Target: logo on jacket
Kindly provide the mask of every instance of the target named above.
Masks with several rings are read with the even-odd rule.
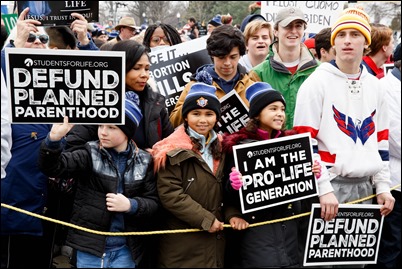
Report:
[[[369,117],[368,117],[362,121],[358,120],[357,124],[354,123],[351,117],[347,117],[347,124],[346,121],[346,115],[342,113],[333,106],[332,106],[334,113],[334,118],[337,123],[339,129],[354,140],[355,144],[358,137],[361,141],[364,146],[365,143],[374,132],[375,130],[375,124],[373,121],[373,117],[377,111],[375,110],[371,113]]]

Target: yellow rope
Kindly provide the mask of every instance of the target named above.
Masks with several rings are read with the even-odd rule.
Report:
[[[29,211],[12,206],[2,203],[1,202],[1,207],[4,207],[13,210],[41,219],[63,225],[73,228],[91,233],[102,235],[111,236],[118,236],[141,235],[166,234],[176,233],[199,232],[204,230],[198,229],[188,229],[166,230],[155,231],[141,232],[106,232],[98,231],[79,226],[66,222],[47,217],[36,213],[29,212]],[[307,212],[303,213],[289,217],[267,221],[252,224],[248,227],[253,227],[281,222],[282,222],[310,215],[312,212]],[[346,203],[351,204],[359,203],[373,198],[377,195],[373,195],[357,200]],[[224,228],[231,228],[231,224],[224,224]],[[397,188],[402,184],[399,184],[394,187],[390,189],[392,190]]]

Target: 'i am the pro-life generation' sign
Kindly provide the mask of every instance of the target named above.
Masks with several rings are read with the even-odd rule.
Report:
[[[304,257],[304,266],[329,265],[375,264],[377,261],[378,252],[383,224],[383,217],[380,212],[381,205],[363,204],[339,204],[339,209],[335,218],[330,221],[325,221],[320,217],[321,213],[320,204],[312,204],[312,208]]]
[[[125,80],[125,52],[103,51],[58,50],[15,48],[6,48],[7,81],[10,93],[11,122],[16,123],[58,123],[63,122],[63,117],[68,115],[70,123],[91,124],[124,124]]]
[[[240,200],[242,213],[246,213],[318,195],[317,183],[314,175],[312,171],[313,160],[312,155],[311,138],[309,133],[305,133],[239,145],[233,146],[235,165],[242,175],[243,185],[240,190]]]

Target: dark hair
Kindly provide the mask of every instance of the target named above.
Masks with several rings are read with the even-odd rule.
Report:
[[[123,40],[116,43],[113,46],[110,50],[113,51],[125,51],[126,53],[126,73],[128,73],[144,54],[149,58],[148,52],[146,47],[136,41],[132,40],[128,39],[130,40]]]
[[[213,159],[217,160],[221,159],[222,155],[222,147],[220,141],[219,143],[219,139],[215,139],[210,145],[209,149],[210,153],[213,157]],[[202,147],[202,146],[199,140],[193,137],[190,137],[190,138],[192,142],[193,146],[192,150],[196,151],[200,151]],[[189,136],[188,129],[189,126],[187,121],[184,121],[184,125],[185,131]],[[217,123],[214,127],[215,132],[217,132]]]
[[[215,28],[212,32],[210,36],[207,40],[207,51],[210,56],[218,56],[216,57],[224,56],[229,54],[233,48],[238,47],[241,56],[245,54],[246,50],[245,40],[243,34],[240,30],[236,28],[231,25],[222,25]]]
[[[77,40],[74,33],[69,27],[65,26],[49,26],[44,28],[45,32],[49,35],[49,47],[56,47],[59,49],[74,49],[76,48]]]
[[[190,17],[188,20],[191,22],[196,23],[196,21],[194,17]]]
[[[150,46],[151,38],[155,30],[159,27],[161,28],[168,39],[171,46],[182,43],[182,40],[177,30],[172,26],[170,24],[158,23],[159,24],[155,24],[148,26],[145,32],[143,40],[143,45],[147,47],[148,51],[150,51]]]
[[[326,27],[328,28],[323,28],[320,32],[316,34],[314,38],[315,40],[315,48],[318,60],[319,59],[321,59],[321,49],[322,47],[325,51],[330,52],[328,51],[332,48],[330,40],[331,34],[331,27]]]

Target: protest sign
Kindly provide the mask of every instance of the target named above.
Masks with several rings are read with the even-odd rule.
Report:
[[[305,133],[239,145],[233,147],[235,163],[236,167],[242,175],[243,185],[240,191],[240,200],[242,213],[246,213],[318,195],[317,183],[314,175],[312,169],[313,160],[312,155],[311,138],[309,133]]]
[[[43,27],[44,26],[68,25],[76,19],[70,15],[73,11],[82,15],[89,22],[99,22],[99,1],[17,1],[18,13],[19,15],[25,8],[29,7],[30,9],[29,13],[26,15],[25,19],[32,19],[37,20],[41,22]]]
[[[247,121],[249,120],[248,113],[248,108],[240,97],[234,89],[220,99],[221,107],[221,116],[218,122],[219,133],[223,134],[224,132],[233,133],[239,131],[242,127],[246,126]]]
[[[94,124],[124,124],[125,76],[125,52],[103,51],[56,50],[16,48],[5,48],[7,72],[7,78],[10,94],[11,122],[16,123],[59,123],[63,121],[64,115],[69,117],[69,123]]]
[[[191,75],[196,72],[197,68],[205,64],[212,64],[212,61],[206,49],[206,41],[209,36],[206,36],[172,46],[167,47],[162,49],[152,50],[150,54],[151,64],[150,71],[150,75],[156,82],[160,92],[166,99],[166,106],[170,114],[174,107],[184,87],[190,80]]]
[[[307,32],[312,33],[318,33],[322,29],[327,27],[331,27],[335,22],[343,10],[345,5],[349,1],[261,1],[261,15],[265,17],[273,26],[275,21],[278,13],[281,9],[288,7],[297,7],[301,9],[305,15],[305,19],[307,23]]]
[[[337,216],[330,221],[325,221],[320,217],[321,213],[320,204],[312,204],[312,209],[311,213],[303,265],[305,266],[324,265],[341,265],[364,264],[376,264],[384,217],[380,213],[381,205],[361,204],[339,204],[339,210]]]

